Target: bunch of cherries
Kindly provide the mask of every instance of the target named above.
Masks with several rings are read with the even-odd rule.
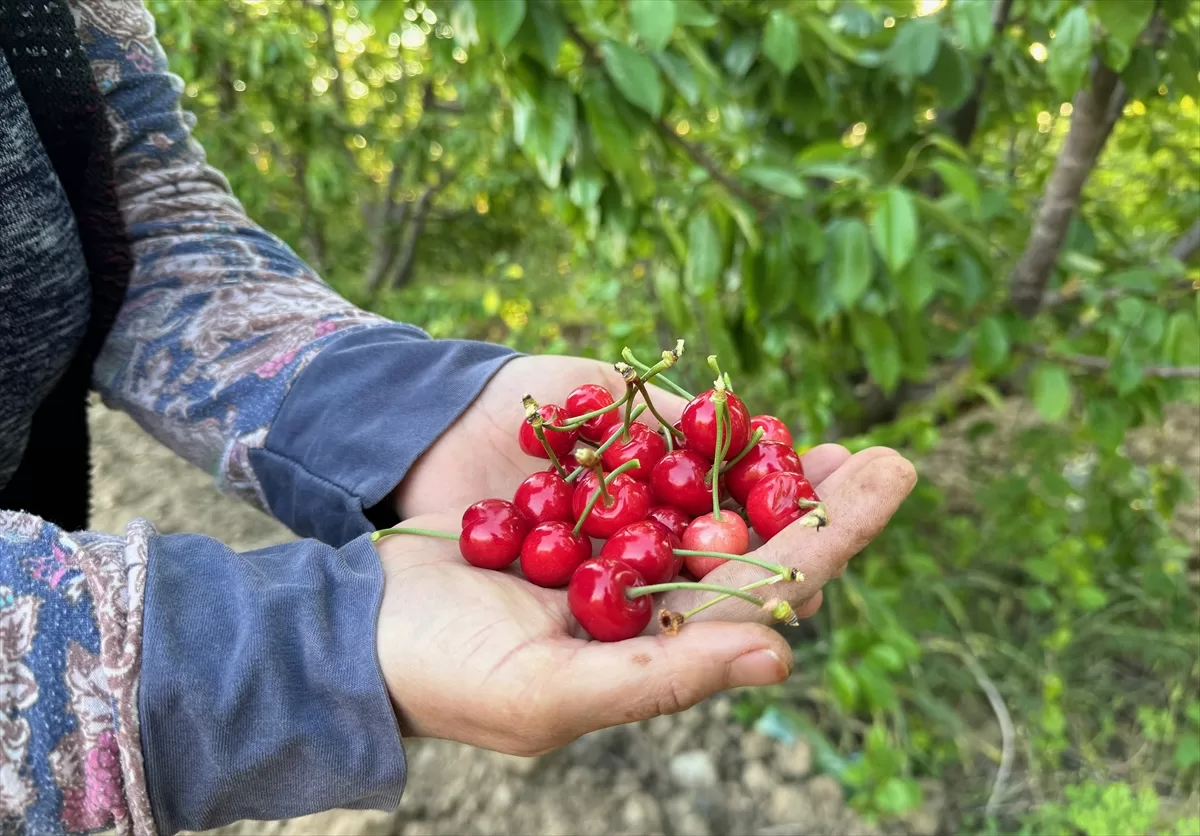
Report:
[[[712,356],[707,359],[716,376],[712,389],[693,397],[662,375],[683,356],[682,339],[652,367],[638,361],[627,348],[615,367],[625,382],[625,393],[618,398],[601,385],[585,384],[570,392],[564,405],[540,405],[527,394],[522,400],[527,414],[519,429],[519,445],[526,454],[551,461],[550,468],[533,473],[519,485],[511,501],[491,497],[466,509],[459,534],[400,527],[375,532],[374,539],[400,532],[457,539],[464,560],[483,569],[504,570],[517,561],[527,581],[548,588],[567,587],[569,610],[597,641],[618,641],[640,634],[652,619],[652,595],[680,588],[712,591],[718,596],[683,614],[660,609],[659,622],[665,632],[674,633],[690,616],[730,596],[749,601],[783,622],[796,623],[796,616],[785,600],[760,598],[750,590],[778,582],[804,579],[797,571],[749,556],[751,526],[765,542],[794,522],[818,528],[827,523],[824,507],[805,475],[787,426],[771,415],[751,416]],[[750,563],[769,571],[771,575],[737,590],[703,582],[705,576],[730,559]],[[652,380],[689,398],[678,423],[670,424],[655,409],[648,386]],[[646,409],[659,421],[657,431],[637,420]],[[596,555],[593,540],[603,541]]]

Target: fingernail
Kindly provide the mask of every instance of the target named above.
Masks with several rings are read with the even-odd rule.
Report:
[[[790,673],[790,666],[773,650],[764,649],[749,652],[736,658],[731,665],[731,687],[742,687],[775,684],[787,678]]]

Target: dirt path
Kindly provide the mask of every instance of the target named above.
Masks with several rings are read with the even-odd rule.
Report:
[[[819,834],[932,833],[938,829],[944,807],[939,786],[929,785],[925,809],[884,829],[866,823],[846,807],[839,784],[831,778],[813,774],[811,752],[803,741],[789,746],[741,728],[730,718],[732,699],[722,697],[670,718],[594,733],[553,754],[535,759],[512,758],[439,741],[408,741],[406,748],[411,773],[401,806],[393,815],[339,811],[283,822],[245,822],[216,831],[225,834],[403,834],[407,836],[442,834],[639,834]],[[118,534],[134,515],[152,520],[162,532],[196,532],[214,535],[238,549],[253,549],[293,538],[279,523],[215,491],[209,477],[158,445],[125,416],[96,407],[92,414],[96,464],[96,491],[93,528]]]

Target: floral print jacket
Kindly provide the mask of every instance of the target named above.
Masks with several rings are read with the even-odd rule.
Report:
[[[221,487],[274,514],[307,540],[238,555],[217,541],[193,535],[159,535],[149,522],[134,521],[122,537],[66,531],[16,510],[0,512],[0,831],[153,833],[208,829],[233,820],[281,818],[333,807],[392,807],[398,802],[405,775],[403,749],[375,656],[375,622],[383,579],[364,510],[380,502],[511,353],[489,344],[430,340],[422,331],[359,310],[330,290],[285,244],[253,223],[191,136],[192,117],[180,111],[181,80],[168,73],[151,16],[138,0],[69,0],[113,126],[118,192],[137,261],[127,298],[96,366],[94,384],[108,405],[129,412],[153,437],[212,474]],[[404,420],[405,403],[422,403],[421,421]],[[419,369],[433,364],[437,380]]]

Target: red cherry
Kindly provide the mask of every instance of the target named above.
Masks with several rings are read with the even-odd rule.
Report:
[[[680,509],[692,517],[702,514],[712,507],[712,485],[705,485],[705,479],[713,464],[692,450],[676,450],[663,456],[651,471],[650,484],[657,500]]]
[[[674,538],[673,544],[675,548],[682,548],[682,536],[691,520],[687,514],[675,507],[666,505],[659,505],[651,508],[647,513],[647,518],[655,521],[661,524],[671,533]]]
[[[625,472],[631,477],[644,482],[649,480],[651,471],[667,452],[664,439],[644,424],[636,422],[630,426],[630,440],[626,441],[618,439],[601,455],[606,470],[611,471],[628,461],[638,459],[640,466]],[[620,433],[619,427],[612,432]]]
[[[554,471],[542,471],[534,473],[525,479],[515,492],[513,502],[533,525],[551,521],[574,522],[571,505],[573,487]]]
[[[578,435],[578,431],[560,432],[544,428],[544,434],[552,450],[561,459],[569,455],[574,448]],[[549,457],[530,424],[524,420],[519,427],[518,439],[521,450],[528,455],[545,459]],[[563,426],[569,417],[566,411],[560,405],[548,404],[540,407],[538,411],[546,425]]]
[[[566,398],[566,412],[573,418],[612,405],[615,397],[605,388],[597,384],[584,384],[573,390]],[[579,435],[586,440],[598,443],[611,434],[611,430],[622,422],[620,409],[614,409],[601,415],[585,421],[579,428]]]
[[[680,419],[681,427],[685,435],[684,447],[700,454],[712,461],[716,454],[716,408],[712,401],[713,389],[697,396],[685,406]],[[726,393],[730,420],[730,431],[728,448],[730,457],[741,451],[748,441],[750,416],[743,402],[734,393]]]
[[[745,523],[739,515],[730,511],[722,511],[719,522],[711,513],[695,518],[683,535],[683,547],[688,550],[720,552],[737,555],[745,554],[749,548],[749,532]],[[688,569],[698,578],[702,578],[710,572],[728,561],[718,558],[689,556],[684,560]]]
[[[598,500],[582,526],[582,533],[600,539],[608,538],[621,528],[645,518],[651,504],[650,490],[646,485],[629,477],[626,472],[616,476],[607,488],[613,504],[606,506],[603,499]],[[581,483],[575,490],[572,500],[573,513],[577,519],[581,516],[587,503],[597,487],[594,475],[592,480],[581,479]]]
[[[801,518],[813,509],[801,507],[799,500],[819,501],[816,491],[808,480],[801,473],[783,472],[770,475],[760,480],[751,491],[746,503],[746,509],[755,530],[765,540],[769,540],[793,522]]]
[[[750,425],[751,434],[757,429],[763,429],[762,440],[784,444],[790,447],[794,446],[793,438],[786,424],[779,418],[769,415],[759,415],[751,418]]]
[[[573,534],[571,524],[559,520],[538,524],[527,534],[520,550],[520,565],[523,573],[530,582],[542,587],[555,588],[565,586],[579,565],[590,558],[592,551],[591,544],[587,538]]]
[[[582,563],[571,578],[568,589],[568,607],[580,624],[595,640],[608,642],[619,641],[639,635],[649,623],[653,608],[650,594],[631,599],[626,597],[626,590],[646,584],[635,569],[620,561],[606,558],[596,558]]]
[[[733,498],[740,504],[744,506],[753,487],[763,478],[774,473],[783,472],[793,472],[803,474],[801,459],[791,447],[780,443],[762,440],[723,476],[725,486]]]
[[[475,505],[490,503],[487,509],[476,509],[462,529],[459,539],[460,552],[467,562],[477,567],[491,569],[503,569],[513,562],[519,555],[524,537],[529,529],[529,523],[515,505],[503,500],[486,500]]]
[[[626,526],[615,533],[605,543],[600,552],[600,557],[619,560],[634,568],[648,584],[664,583],[673,579],[682,567],[683,560],[674,554],[670,539],[673,535],[657,521],[645,519]]]
[[[514,504],[502,499],[492,498],[479,501],[471,505],[464,511],[461,521],[461,527],[465,527],[474,522],[488,518],[497,514],[507,513]]]

